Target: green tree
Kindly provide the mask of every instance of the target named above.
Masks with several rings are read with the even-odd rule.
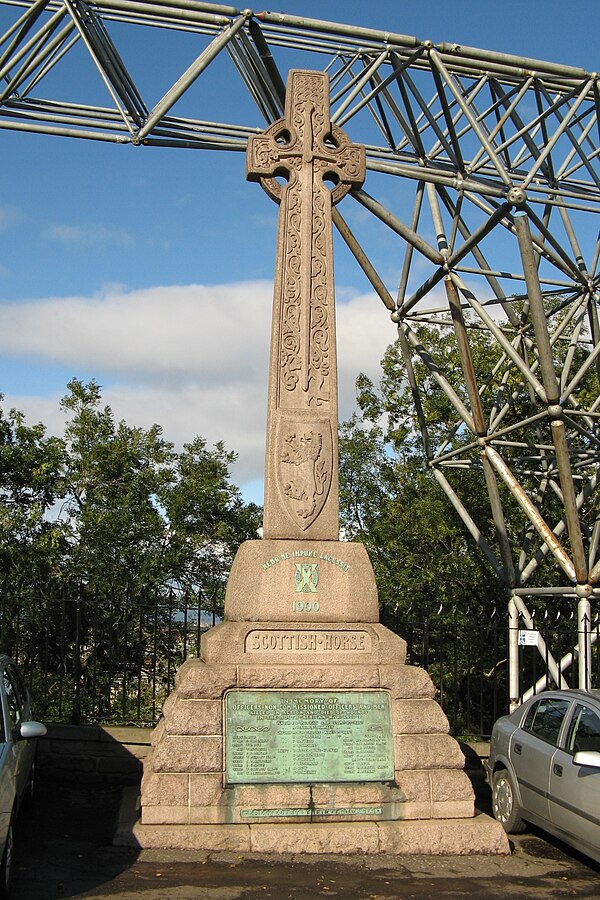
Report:
[[[68,384],[69,393],[60,404],[70,417],[65,429],[67,451],[64,477],[65,489],[62,514],[70,535],[71,551],[67,573],[70,578],[84,581],[89,591],[96,594],[126,590],[137,594],[142,588],[154,589],[168,579],[164,555],[166,521],[158,499],[176,476],[177,455],[171,443],[163,439],[160,427],[156,424],[147,430],[115,422],[111,407],[102,406],[100,387],[93,381],[86,385],[75,379]]]
[[[501,583],[483,558],[475,552],[461,520],[448,502],[432,474],[424,451],[412,397],[398,345],[393,343],[387,350],[382,363],[382,375],[378,387],[362,374],[357,380],[357,413],[341,427],[340,452],[340,500],[342,524],[348,535],[365,543],[370,551],[377,577],[383,616],[400,615],[409,608],[422,612],[441,606],[477,604],[493,605],[504,593]],[[444,440],[455,414],[445,393],[424,368],[419,371],[422,404],[433,446]],[[478,473],[463,469],[453,472],[456,487],[491,543],[495,542],[488,501]],[[452,341],[442,335],[435,335],[439,355],[444,357],[446,375],[451,371],[460,385],[460,362]],[[489,346],[482,340],[478,349],[480,364],[487,367]],[[454,440],[467,442],[468,438],[460,435]]]
[[[67,416],[64,438],[47,438],[43,425],[27,426],[20,412],[0,413],[0,577],[4,592],[0,618],[4,648],[31,662],[32,680],[40,715],[52,718],[123,720],[156,717],[177,666],[189,652],[195,653],[201,628],[221,615],[228,570],[239,542],[256,536],[261,512],[255,505],[246,505],[229,476],[235,456],[220,443],[210,450],[199,436],[178,452],[156,424],[147,430],[116,421],[97,383],[72,380],[60,405]],[[196,640],[188,646],[189,625],[195,625]]]
[[[41,590],[60,569],[66,548],[61,528],[54,514],[54,507],[63,490],[62,472],[65,450],[63,440],[47,436],[43,424],[27,426],[21,413],[12,408],[6,415],[0,407],[0,582],[2,593],[2,642],[5,647],[12,645],[18,626],[17,608],[22,610],[30,617],[40,619],[38,596]]]
[[[453,655],[453,703],[459,714],[466,709],[465,681],[472,669],[471,652],[474,641],[494,648],[482,670],[494,678],[506,655],[495,648],[500,633],[494,625],[505,623],[508,589],[476,544],[437,481],[436,474],[450,485],[498,560],[502,557],[485,481],[480,447],[439,382],[445,378],[455,392],[456,404],[471,408],[456,340],[450,321],[413,326],[415,393],[423,416],[419,417],[399,344],[390,345],[382,362],[381,380],[377,386],[361,374],[357,382],[358,412],[342,427],[340,445],[341,513],[346,534],[367,544],[377,577],[383,617],[409,639],[414,622],[423,622],[421,656],[441,679],[443,656]],[[484,419],[499,421],[506,434],[497,444],[502,456],[551,527],[562,519],[563,511],[548,409],[490,334],[468,318],[467,333]],[[564,316],[562,301],[547,298],[555,368],[565,383],[577,373],[589,353],[579,322]],[[544,543],[504,483],[497,484],[514,559],[524,565]],[[590,476],[595,470],[595,439],[581,429],[572,429],[569,437],[571,452],[584,451],[577,461],[576,476]],[[515,347],[521,346],[526,357],[536,362],[525,304],[514,304],[522,331],[500,322]],[[552,553],[544,553],[527,586],[564,585],[565,577]],[[598,395],[598,372],[590,366],[570,403],[581,412],[594,404]],[[590,535],[597,512],[597,498],[592,497],[582,506],[581,515]],[[568,599],[553,604],[552,617],[573,616],[572,601]],[[436,648],[432,647],[432,628],[441,635]],[[437,457],[444,453],[448,465],[444,469]],[[548,614],[542,599],[539,612]],[[568,535],[560,537],[568,550]]]
[[[427,668],[443,695],[442,699],[456,731],[464,731],[472,714],[477,721],[485,706],[491,707],[492,677],[478,690],[476,702],[468,698],[470,678],[475,675],[471,658],[472,644],[480,639],[486,626],[495,623],[495,610],[506,602],[506,590],[498,576],[474,545],[461,520],[444,495],[428,464],[399,346],[390,345],[382,361],[382,376],[377,386],[362,374],[357,381],[357,413],[340,428],[340,504],[342,525],[348,537],[363,542],[369,551],[378,584],[382,621],[408,640],[410,660]],[[430,441],[434,448],[440,447],[456,414],[448,398],[426,368],[420,365],[417,372]],[[465,468],[453,471],[453,485],[492,545],[496,544],[489,506],[480,471]],[[423,342],[434,343],[440,368],[460,385],[460,362],[452,340],[446,335],[421,331]],[[482,366],[488,367],[490,348],[484,339],[475,348]],[[486,672],[495,675],[496,649],[490,640]],[[457,434],[454,441],[468,443],[468,435]]]
[[[150,674],[166,668],[168,659],[174,667],[188,655],[187,634],[182,632],[183,617],[194,616],[199,630],[201,610],[215,617],[221,615],[227,574],[239,542],[257,534],[259,509],[244,504],[238,490],[230,481],[230,468],[236,457],[220,443],[211,450],[199,436],[178,453],[157,424],[146,430],[115,421],[111,408],[102,404],[101,390],[95,382],[84,384],[74,379],[61,405],[69,416],[65,431],[66,455],[63,515],[71,550],[65,575],[72,595],[91,601],[84,605],[78,603],[72,615],[80,615],[75,627],[81,648],[80,681],[93,678],[101,716],[106,717],[113,706],[111,672],[121,671],[121,696],[117,698],[120,717],[126,716],[130,702],[140,702],[128,688],[141,674],[149,682]]]

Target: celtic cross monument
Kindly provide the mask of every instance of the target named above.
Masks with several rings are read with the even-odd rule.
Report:
[[[248,140],[247,178],[258,181],[279,206],[268,401],[263,539],[245,542],[239,549],[230,572],[225,599],[225,620],[202,636],[200,658],[188,660],[180,669],[144,766],[140,821],[133,831],[140,846],[278,853],[361,852],[407,853],[508,852],[508,844],[500,824],[484,816],[474,817],[473,793],[458,744],[448,733],[448,721],[434,698],[435,690],[427,672],[406,664],[406,642],[380,624],[375,576],[363,544],[339,541],[337,430],[337,380],[331,207],[365,179],[365,153],[329,120],[328,77],[321,72],[293,71],[289,75],[284,118]]]
[[[275,123],[262,135],[250,137],[247,154],[247,178],[260,182],[270,197],[280,203],[275,278],[266,450],[264,537],[338,540],[337,380],[331,209],[353,186],[361,186],[365,176],[365,149],[350,143],[346,135],[329,121],[328,79],[320,72],[292,71],[289,76],[285,118]],[[283,187],[276,178],[281,175],[288,183]]]

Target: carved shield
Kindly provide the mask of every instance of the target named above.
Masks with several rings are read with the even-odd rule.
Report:
[[[316,418],[309,421],[296,420],[292,418],[282,417],[278,423],[276,443],[277,475],[278,490],[283,504],[293,523],[304,531],[316,521],[324,506],[331,487],[333,470],[333,452],[331,424],[328,418]]]

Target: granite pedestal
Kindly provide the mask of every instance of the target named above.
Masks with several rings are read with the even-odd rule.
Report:
[[[152,750],[144,764],[141,820],[134,833],[143,847],[191,847],[263,852],[508,853],[508,843],[500,825],[484,816],[474,817],[474,796],[458,743],[448,733],[448,720],[435,700],[434,686],[426,671],[406,664],[406,642],[377,622],[377,596],[373,574],[365,549],[359,544],[332,542],[255,541],[242,546],[231,573],[226,602],[228,620],[203,634],[200,658],[186,661],[177,674],[175,689],[164,705],[164,717],[154,733]],[[226,700],[234,697],[281,696],[284,692],[305,698],[384,697],[391,714],[390,744],[393,761],[391,776],[384,780],[327,782],[318,776],[306,783],[232,783],[227,751]],[[318,582],[315,591],[297,592],[297,564],[317,566]],[[298,613],[297,604],[313,603],[308,612]],[[268,609],[278,609],[277,621],[267,618]],[[257,594],[242,585],[256,584]],[[367,611],[358,622],[360,609]]]

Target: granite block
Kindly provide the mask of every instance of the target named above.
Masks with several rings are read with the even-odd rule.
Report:
[[[223,762],[222,738],[211,736],[196,736],[166,735],[160,744],[154,749],[153,758],[153,768],[154,772],[189,773],[197,772],[208,773],[222,772]]]

